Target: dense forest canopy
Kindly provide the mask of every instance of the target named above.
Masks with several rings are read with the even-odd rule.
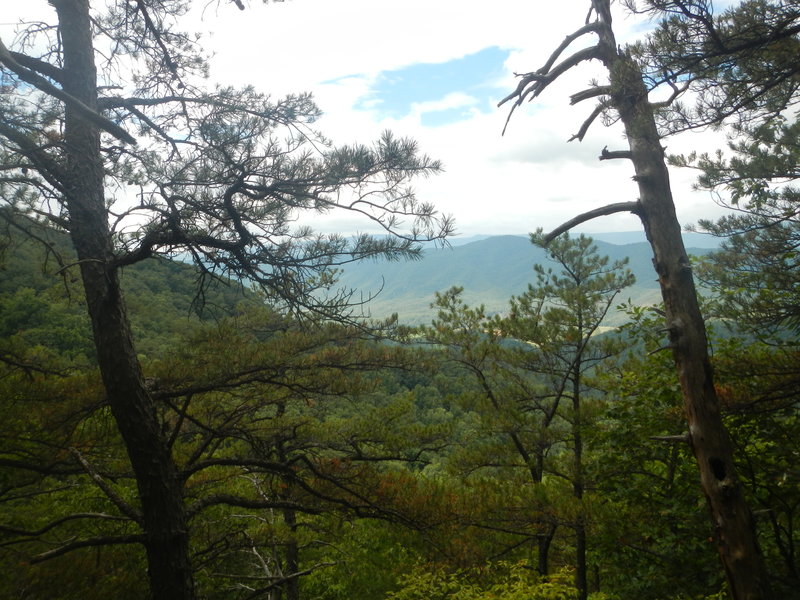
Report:
[[[0,41],[0,400],[4,417],[0,432],[0,596],[12,598],[470,599],[629,599],[796,598],[799,592],[798,353],[797,57],[800,7],[796,2],[746,0],[716,14],[708,1],[625,2],[627,9],[654,17],[652,32],[630,47],[616,44],[608,0],[588,0],[589,15],[537,69],[520,75],[518,88],[504,100],[519,111],[563,74],[591,59],[606,66],[608,77],[572,97],[597,103],[574,137],[581,140],[595,121],[624,123],[629,149],[604,149],[600,160],[629,160],[642,196],[579,215],[553,232],[530,235],[548,258],[531,270],[529,286],[496,315],[468,302],[461,286],[434,295],[430,324],[413,328],[362,318],[362,295],[336,286],[337,266],[366,258],[409,259],[452,232],[453,222],[413,194],[412,179],[442,170],[410,140],[386,133],[370,145],[337,146],[313,130],[319,111],[309,94],[273,99],[256,89],[206,88],[197,82],[207,66],[194,37],[180,28],[190,2],[50,0],[53,21],[22,24],[17,39]],[[578,223],[623,210],[639,216],[649,237],[664,304],[624,303],[633,278],[627,262],[602,256],[590,238],[565,233]],[[670,195],[667,166],[698,169],[698,186],[714,191],[735,211],[696,227],[727,237],[720,249],[691,264],[684,250]],[[716,155],[667,156],[664,137],[708,125],[725,129],[732,142]],[[355,215],[383,231],[379,236],[320,235],[304,225],[305,217],[340,212]],[[692,272],[714,290],[699,306]],[[650,103],[648,94],[667,88],[670,100]],[[597,44],[569,52],[585,36]],[[619,310],[621,328],[603,326]],[[247,10],[236,0],[218,8]]]

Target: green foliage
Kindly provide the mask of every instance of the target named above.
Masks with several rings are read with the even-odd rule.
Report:
[[[688,445],[681,440],[686,433],[681,398],[668,353],[659,350],[663,336],[663,317],[658,310],[634,309],[628,331],[641,345],[617,367],[602,378],[610,400],[597,427],[590,431],[593,447],[605,457],[592,466],[603,503],[596,514],[597,530],[596,549],[606,585],[624,597],[661,599],[669,588],[674,597],[689,598],[705,597],[707,590],[723,588],[713,544],[714,529],[703,515],[705,500],[695,489],[697,474]],[[779,597],[793,598],[797,577],[793,560],[786,560],[798,543],[792,526],[798,493],[798,480],[793,465],[796,445],[788,441],[797,435],[796,354],[792,349],[736,338],[713,339],[717,394],[735,445],[737,468],[748,502],[758,514],[759,541]]]
[[[400,582],[401,586],[399,590],[388,595],[386,600],[574,600],[578,597],[577,591],[571,583],[572,575],[568,570],[562,570],[546,578],[539,577],[531,566],[524,562],[516,563],[504,563],[488,563],[479,569],[461,570],[453,572],[421,566],[402,578]]]
[[[46,245],[22,234],[6,223],[5,239],[6,250],[0,262],[0,341],[5,352],[35,361],[47,360],[64,368],[86,368],[95,363],[95,350],[81,286],[74,267],[59,266],[73,263],[74,259],[65,236],[50,228],[31,226]],[[261,299],[235,282],[212,281],[199,293],[196,272],[188,265],[178,262],[153,260],[146,265],[134,265],[123,273],[122,282],[132,320],[132,326],[141,358],[154,357],[165,354],[185,337],[201,322],[215,320],[260,303]]]
[[[192,545],[205,562],[197,583],[208,597],[231,597],[231,585],[285,569],[291,572],[342,559],[325,552],[343,531],[340,516],[369,515],[409,523],[427,518],[436,490],[419,485],[403,470],[405,462],[423,467],[450,431],[449,416],[434,402],[418,403],[401,381],[416,386],[424,381],[412,372],[419,363],[419,353],[394,345],[374,343],[361,330],[308,322],[303,326],[264,307],[252,296],[233,288],[207,289],[202,320],[189,317],[195,289],[192,271],[178,263],[150,263],[150,269],[131,268],[124,279],[135,314],[135,327],[148,354],[143,364],[157,405],[160,424],[186,480],[185,498],[192,515]],[[3,537],[0,562],[16,576],[6,579],[0,595],[13,598],[24,589],[57,589],[54,580],[72,564],[79,567],[63,578],[63,597],[70,598],[96,581],[99,595],[115,595],[106,588],[122,582],[132,597],[142,597],[144,580],[143,554],[137,544],[101,546],[99,550],[71,546],[84,540],[137,534],[138,528],[77,460],[74,448],[112,493],[135,510],[138,504],[135,484],[89,358],[77,360],[90,339],[76,296],[65,298],[62,279],[37,278],[38,289],[23,288],[0,295],[3,351],[20,350],[14,361],[0,364],[0,396],[6,418],[0,431],[0,533]],[[36,252],[8,253],[6,268],[23,272]],[[35,565],[26,561],[55,548],[65,553]],[[394,579],[378,586],[374,577],[363,582],[365,589],[386,590]],[[289,547],[297,547],[302,561],[299,565],[286,562]],[[69,336],[58,328],[69,324],[83,335]],[[28,251],[36,246],[22,241],[19,247]],[[96,516],[70,517],[88,511]]]
[[[91,537],[112,539],[137,533],[137,527],[117,512],[101,489],[95,485],[75,457],[80,456],[108,478],[107,482],[119,497],[135,505],[136,487],[127,472],[128,468],[121,445],[104,402],[99,379],[94,373],[75,371],[57,376],[37,371],[21,371],[5,365],[0,368],[0,409],[6,417],[0,426],[0,513],[0,563],[7,576],[0,579],[0,596],[7,598],[25,597],[36,598],[56,597],[74,600],[86,598],[88,589],[97,597],[141,598],[146,590],[144,552],[138,545],[124,544],[79,548],[63,555],[58,550],[76,540]]]
[[[605,374],[600,383],[607,390],[609,402],[598,418],[596,426],[587,432],[591,445],[601,459],[590,464],[591,477],[596,483],[599,503],[596,509],[593,559],[599,563],[606,588],[615,590],[623,598],[658,599],[683,597],[695,598],[708,589],[717,589],[721,583],[712,530],[705,514],[705,500],[697,488],[697,471],[688,445],[678,441],[686,430],[680,392],[668,353],[642,354],[637,352],[628,357],[618,368]]]
[[[737,449],[737,466],[751,503],[758,516],[757,523],[763,552],[774,581],[777,592],[785,597],[792,597],[800,585],[800,575],[795,557],[800,543],[800,538],[793,524],[798,518],[800,491],[800,474],[795,467],[798,459],[797,445],[793,442],[800,434],[800,422],[797,417],[798,395],[798,354],[795,348],[730,339],[719,344],[715,365],[718,375],[718,394],[725,410],[729,427]]]
[[[782,117],[760,125],[739,127],[729,147],[729,157],[719,151],[714,158],[706,155],[675,158],[678,164],[695,166],[702,172],[697,184],[701,187],[722,192],[737,211],[714,221],[700,221],[699,226],[715,235],[726,237],[719,252],[707,256],[700,263],[699,275],[709,287],[717,292],[715,309],[718,315],[725,317],[736,315],[736,321],[754,330],[760,330],[760,336],[790,328],[796,332],[800,326],[800,278],[800,259],[797,250],[800,239],[800,221],[798,217],[798,191],[794,183],[800,175],[799,121],[788,123]]]
[[[572,600],[592,585],[607,591],[588,596],[596,600],[722,597],[722,583],[688,447],[668,439],[685,433],[679,395],[655,312],[638,309],[629,328],[636,350],[620,359],[624,337],[601,334],[618,292],[634,281],[624,262],[601,258],[589,238],[557,238],[547,250],[559,267],[535,266],[535,283],[510,301],[507,315],[472,306],[460,286],[436,296],[437,318],[413,349],[369,338],[361,328],[288,318],[241,289],[237,277],[253,279],[288,306],[346,318],[349,293],[335,291],[335,266],[366,257],[417,257],[416,238],[448,234],[450,224],[404,186],[409,175],[441,169],[411,142],[385,134],[373,145],[305,151],[314,135],[307,127],[320,114],[307,94],[274,102],[252,90],[217,89],[177,108],[143,102],[135,119],[143,137],[154,132],[146,151],[108,149],[108,183],[140,187],[145,225],[120,223],[113,242],[156,419],[181,482],[201,596],[226,600],[262,596],[276,583],[281,594],[329,600]],[[145,558],[140,545],[139,492],[98,374],[75,258],[64,235],[4,209],[3,276],[0,280],[0,540],[0,597],[137,598],[146,595]],[[734,204],[752,213],[703,225],[715,233],[739,233],[699,270],[722,289],[715,307],[723,318],[781,329],[780,342],[794,342],[785,327],[797,328],[797,124],[777,120],[737,129],[732,156],[675,159],[703,169],[702,186],[728,189]],[[748,495],[759,509],[762,546],[783,598],[797,594],[798,480],[797,353],[793,347],[734,340],[715,342],[719,389]],[[796,64],[796,36],[777,35],[752,55],[723,51],[684,70],[686,53],[709,42],[702,20],[670,16],[649,43],[635,49],[644,60],[661,60],[661,70],[724,86],[719,97],[701,93],[700,120],[718,121],[737,102],[753,100],[747,109],[759,115],[780,113],[795,92],[785,68]],[[407,238],[322,236],[292,225],[298,212],[368,208],[377,225],[392,231],[403,214],[414,222]],[[714,21],[726,43],[755,43],[796,19],[796,5],[748,1]],[[53,179],[31,179],[8,138],[0,192],[10,209],[42,215],[34,190],[61,198]],[[57,112],[43,103],[33,115],[9,104],[4,114],[36,144],[58,123]],[[186,151],[165,162],[155,151],[179,120],[188,122]],[[123,124],[133,125],[129,106],[108,95],[103,100]],[[121,6],[102,23],[108,33],[132,22]],[[196,259],[201,275],[179,262],[144,260],[155,253]],[[680,108],[662,113],[669,127],[694,126]],[[596,577],[581,591],[571,581],[587,561]],[[277,146],[278,123],[294,123],[285,149]],[[44,145],[43,156],[60,159],[59,146]],[[343,184],[355,194],[341,205],[337,193]],[[162,65],[155,46],[145,51],[151,65]],[[143,74],[142,94],[161,85]],[[188,4],[178,1],[161,14],[177,15]],[[228,285],[211,285],[210,275],[226,276]],[[679,4],[649,3],[657,12]],[[17,235],[22,226],[38,243]],[[689,6],[705,16],[705,2]],[[750,96],[753,82],[766,95]]]
[[[206,558],[197,585],[208,598],[240,598],[237,586],[286,570],[309,572],[298,580],[302,596],[324,600],[442,597],[488,599],[574,598],[573,571],[561,568],[574,563],[573,525],[581,515],[589,531],[588,561],[607,595],[596,593],[589,598],[695,599],[722,585],[688,447],[651,438],[681,435],[686,428],[668,354],[654,351],[664,342],[658,312],[635,308],[628,329],[636,350],[611,362],[592,362],[617,349],[622,340],[592,335],[586,346],[587,382],[604,390],[603,397],[587,388],[582,398],[585,498],[575,499],[571,440],[572,406],[563,404],[547,428],[542,420],[555,380],[544,353],[568,356],[582,342],[575,314],[598,319],[605,304],[582,304],[565,276],[539,268],[541,279],[527,298],[515,299],[518,339],[507,339],[513,317],[492,317],[463,303],[457,289],[442,295],[437,348],[373,343],[356,330],[338,327],[304,327],[263,307],[236,306],[234,316],[214,321],[187,321],[192,276],[177,264],[145,275],[140,298],[160,298],[159,303],[140,303],[166,313],[148,320],[170,343],[155,343],[145,365],[159,404],[159,419],[186,477],[186,501],[192,513],[193,550]],[[89,359],[78,370],[69,335],[45,335],[48,320],[70,323],[60,280],[43,289],[23,288],[0,296],[9,309],[1,314],[7,344],[14,337],[39,367],[73,366],[59,376],[4,365],[0,385],[5,420],[0,431],[0,515],[4,544],[0,562],[9,575],[0,586],[0,595],[13,597],[26,589],[36,596],[58,588],[66,598],[110,596],[118,584],[130,598],[143,595],[143,554],[135,543],[78,550],[32,565],[29,558],[85,537],[129,535],[139,531],[80,466],[69,448],[75,448],[120,498],[136,508],[136,488]],[[715,343],[719,390],[738,449],[741,473],[752,501],[765,516],[759,520],[762,546],[770,568],[782,580],[793,582],[794,523],[798,484],[794,467],[799,423],[794,416],[796,356],[789,350],[734,340]],[[550,553],[552,576],[542,580],[532,564],[512,562],[535,553],[535,539],[558,522]],[[515,456],[511,433],[531,448],[546,446],[540,482],[532,484],[530,463]],[[86,511],[115,517],[73,519],[41,535],[26,535],[59,518]],[[299,564],[288,563],[288,548],[297,548]],[[41,333],[39,351],[26,343]],[[510,562],[498,563],[492,558],[503,552]],[[240,299],[233,290],[221,303]],[[540,318],[535,328],[523,316]],[[523,333],[538,343],[521,343]],[[456,361],[437,362],[443,353]]]
[[[346,600],[382,598],[397,586],[397,579],[401,574],[410,572],[419,556],[421,539],[411,531],[385,521],[367,520],[340,520],[330,527],[333,541],[308,551],[309,564],[314,564],[315,558],[321,566],[302,579],[302,597],[319,600]]]

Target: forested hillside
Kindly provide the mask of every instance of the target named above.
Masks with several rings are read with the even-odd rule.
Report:
[[[3,297],[0,318],[3,322],[2,336],[14,340],[22,348],[38,347],[43,353],[52,350],[67,354],[71,359],[94,360],[95,349],[91,339],[91,330],[87,320],[84,293],[80,281],[65,267],[76,260],[65,235],[52,230],[42,230],[48,245],[36,244],[6,220],[0,262],[0,293]],[[234,314],[240,305],[260,303],[255,294],[246,294],[241,282],[216,280],[205,286],[200,285],[197,273],[186,264],[173,261],[154,261],[147,265],[134,265],[123,278],[123,286],[133,322],[133,331],[140,355],[163,355],[199,321],[210,321]]]
[[[562,240],[543,264],[532,271],[531,289],[512,302],[506,316],[490,316],[464,303],[460,290],[439,293],[434,324],[391,342],[369,341],[362,332],[340,325],[309,329],[268,310],[253,294],[234,286],[208,289],[202,320],[190,308],[197,304],[195,275],[190,266],[172,262],[125,271],[123,279],[145,374],[156,398],[159,422],[178,458],[191,519],[193,550],[207,570],[199,579],[206,597],[249,597],[260,588],[279,589],[293,598],[359,598],[498,597],[571,598],[577,551],[598,598],[711,597],[722,585],[688,449],[673,439],[684,433],[679,400],[665,353],[657,352],[659,315],[635,306],[621,335],[599,335],[597,327],[633,280],[623,261],[604,260],[586,240]],[[97,378],[79,286],[63,278],[37,245],[14,234],[5,254],[2,291],[3,411],[3,532],[4,597],[45,597],[58,588],[60,598],[141,597],[147,588],[135,531],[138,510],[132,481]],[[763,548],[791,598],[794,534],[784,527],[796,517],[797,482],[783,464],[793,455],[797,427],[791,391],[791,352],[735,338],[719,342],[716,364],[753,499],[771,511],[761,522]],[[787,374],[754,377],[763,361],[787,367]]]
[[[744,0],[717,14],[708,2],[626,2],[621,8],[652,18],[631,44],[616,42],[611,0],[587,0],[588,15],[501,100],[512,116],[588,61],[603,75],[569,98],[571,104],[597,103],[571,138],[582,141],[592,126],[617,126],[623,149],[602,148],[600,161],[625,161],[639,196],[581,212],[554,229],[425,252],[453,235],[453,219],[416,195],[413,184],[444,169],[411,139],[384,132],[374,142],[337,145],[314,127],[321,114],[309,93],[276,98],[254,88],[206,84],[209,60],[188,25],[193,4],[185,0],[50,0],[46,13],[27,14],[0,44],[0,523],[0,598],[200,600],[743,600],[800,599],[800,449],[800,264],[798,78],[800,3]],[[690,259],[681,235],[667,167],[695,169],[698,188],[711,191],[728,212],[695,225],[723,239],[717,251]],[[632,213],[643,225],[648,244],[617,247],[568,232],[593,218]],[[668,155],[664,138],[704,127],[726,130],[731,144],[715,154]],[[318,233],[306,224],[357,223],[346,233]],[[248,4],[233,0],[205,5],[247,11]],[[386,305],[368,303],[382,278]],[[381,317],[407,306],[401,322]]]

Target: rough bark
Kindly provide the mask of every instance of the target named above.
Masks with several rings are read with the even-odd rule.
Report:
[[[125,444],[138,485],[152,599],[177,600],[194,598],[188,547],[188,530],[177,471],[166,442],[160,431],[153,402],[146,389],[132,339],[130,326],[116,268],[113,264],[113,250],[104,195],[104,175],[99,128],[67,103],[64,130],[66,162],[65,200],[69,213],[70,233],[79,261],[100,369],[111,409]],[[58,14],[64,61],[64,89],[92,110],[97,108],[97,82],[88,0],[58,0],[52,2]]]
[[[713,381],[704,320],[700,311],[689,259],[685,250],[672,196],[664,152],[640,69],[634,61],[617,47],[611,28],[609,0],[592,0],[595,10],[604,26],[598,30],[600,57],[610,73],[610,103],[618,113],[625,129],[640,195],[638,212],[654,254],[653,263],[658,274],[665,310],[670,342],[682,391],[689,430],[689,442],[699,467],[702,488],[707,498],[716,531],[718,548],[733,598],[737,600],[768,599],[772,596],[763,560],[758,545],[751,513],[745,501],[734,465],[732,443],[722,419]]]

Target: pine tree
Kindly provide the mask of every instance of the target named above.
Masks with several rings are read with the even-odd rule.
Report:
[[[325,293],[332,288],[335,265],[377,255],[397,258],[415,255],[418,239],[438,239],[450,231],[449,219],[440,219],[430,205],[418,202],[407,186],[409,177],[436,172],[440,164],[418,153],[415,143],[386,134],[372,147],[331,147],[310,128],[319,111],[307,94],[274,101],[252,89],[204,89],[193,83],[207,70],[194,39],[178,29],[178,21],[192,4],[186,0],[121,0],[90,7],[88,0],[50,0],[55,12],[50,22],[33,24],[18,36],[21,52],[0,43],[4,90],[0,115],[3,203],[17,215],[28,217],[24,229],[34,237],[42,221],[69,233],[78,261],[63,268],[81,273],[99,366],[109,403],[135,472],[141,509],[135,518],[142,528],[152,597],[174,600],[194,598],[187,518],[176,464],[158,422],[153,397],[144,382],[120,285],[122,268],[157,255],[193,259],[203,278],[215,277],[250,280],[261,287],[275,305],[312,312],[330,319],[347,317],[351,304],[347,292]],[[368,219],[385,233],[401,235],[347,237],[315,235],[308,227],[293,227],[302,212],[322,214],[342,210]]]

